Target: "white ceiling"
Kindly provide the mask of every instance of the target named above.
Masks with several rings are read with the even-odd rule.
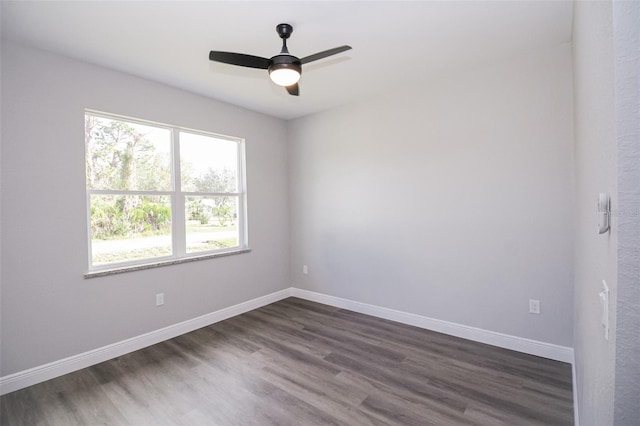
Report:
[[[294,118],[363,99],[385,91],[409,91],[416,82],[462,68],[476,66],[536,49],[554,46],[571,40],[573,2],[569,1],[351,1],[347,2],[313,1],[274,2],[270,1],[125,1],[53,1],[35,2],[2,0],[2,37],[160,82],[284,119]],[[274,27],[281,22],[293,24],[294,32],[288,43],[291,54],[301,57],[345,44],[351,45],[353,50],[303,66],[300,98],[288,95],[284,89],[271,83],[265,70],[249,69],[208,61],[209,50],[230,51],[268,57],[278,54],[281,44]]]

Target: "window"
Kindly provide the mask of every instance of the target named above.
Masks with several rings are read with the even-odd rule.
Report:
[[[89,271],[109,270],[245,250],[247,246],[246,221],[246,194],[244,180],[244,142],[240,139],[88,111],[85,115],[87,212],[89,229]]]

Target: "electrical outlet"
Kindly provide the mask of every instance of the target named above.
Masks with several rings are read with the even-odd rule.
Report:
[[[540,301],[538,300],[530,299],[529,302],[529,313],[536,314],[540,314]]]
[[[159,306],[164,305],[164,293],[160,293],[156,294],[156,306]]]
[[[308,267],[307,265],[303,265],[303,274],[308,274]]]

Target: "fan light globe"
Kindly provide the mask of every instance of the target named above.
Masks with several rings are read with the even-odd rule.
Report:
[[[289,68],[280,68],[271,70],[270,75],[271,80],[277,85],[287,87],[296,84],[300,78],[300,74],[297,70]]]

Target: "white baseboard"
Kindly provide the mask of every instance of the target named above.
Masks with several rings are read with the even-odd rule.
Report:
[[[580,423],[579,420],[578,390],[577,377],[575,357],[572,363],[572,381],[573,389],[572,387],[573,398],[574,420],[574,426],[579,426]]]
[[[357,312],[487,344],[573,364],[573,349],[556,345],[504,334],[449,322],[314,292],[292,287],[185,321],[116,343],[6,376],[0,378],[0,396],[41,382],[73,372],[178,336],[281,300],[291,296]],[[574,406],[577,411],[575,399],[575,366],[574,369]]]
[[[43,365],[9,375],[0,378],[0,396],[11,392],[100,363],[175,337],[241,314],[286,298],[290,296],[290,288],[276,292],[182,322],[119,342]]]
[[[500,333],[427,317],[341,298],[291,287],[291,296],[300,298],[361,313],[402,323],[445,334],[520,352],[573,364],[573,349],[571,348],[524,338]]]

